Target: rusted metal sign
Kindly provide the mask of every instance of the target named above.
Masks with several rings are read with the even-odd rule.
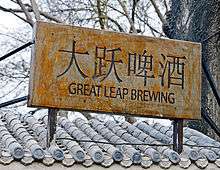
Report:
[[[36,24],[35,43],[32,58],[28,106],[43,107],[113,113],[170,118],[189,118],[195,119],[200,118],[201,86],[201,63],[200,44],[189,42],[163,39],[98,30],[50,23],[39,22]]]

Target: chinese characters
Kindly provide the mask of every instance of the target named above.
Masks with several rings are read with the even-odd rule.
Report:
[[[119,48],[112,49],[108,49],[105,47],[96,47],[95,58],[95,72],[93,78],[95,79],[99,77],[102,77],[100,81],[102,81],[107,78],[112,71],[113,68],[113,70],[115,75],[118,82],[122,82],[122,81],[117,72],[116,65],[116,64],[121,63],[121,64],[123,63],[122,60],[116,60],[115,57],[116,54],[121,52],[121,49]],[[107,62],[111,63],[110,64],[109,70],[108,68],[106,73],[106,70]],[[107,59],[106,56],[109,52],[110,56],[110,59]]]
[[[147,55],[147,51],[145,49],[143,53],[144,54],[130,53],[128,55],[128,74],[126,75],[130,76],[132,74],[138,77],[140,77],[144,78],[144,86],[148,85],[147,84],[147,78],[154,78],[153,67],[153,56],[151,55]]]
[[[77,69],[83,78],[89,77],[88,76],[84,74],[82,70],[81,70],[79,66],[76,58],[76,54],[84,54],[89,55],[88,52],[76,52],[75,47],[76,43],[77,42],[73,40],[72,45],[72,49],[71,51],[65,50],[58,50],[61,52],[66,52],[71,54],[71,58],[69,63],[65,70],[61,73],[58,75],[57,76],[57,77],[61,77],[62,76],[68,72],[70,69],[72,65],[73,67],[73,63],[75,63]]]
[[[184,62],[186,58],[185,56],[183,57],[170,56],[166,56],[162,54],[160,55],[162,56],[164,63],[160,62],[160,65],[162,73],[160,76],[161,76],[161,85],[164,86],[165,82],[165,76],[167,73],[167,80],[168,88],[172,87],[171,86],[171,85],[180,86],[183,90],[184,88],[184,79],[185,75],[184,70],[185,63]]]
[[[101,82],[108,78],[112,74],[114,75],[118,83],[123,82],[123,77],[128,76],[126,77],[134,78],[134,77],[143,79],[143,85],[147,86],[149,79],[154,80],[160,82],[161,86],[171,88],[174,86],[184,89],[185,77],[185,66],[186,56],[176,56],[161,54],[160,56],[153,56],[146,48],[141,52],[134,52],[124,51],[120,47],[114,48],[108,48],[104,46],[95,46],[95,52],[93,56],[87,51],[81,51],[77,50],[77,42],[73,40],[71,50],[61,49],[60,48],[59,52],[64,53],[71,54],[71,57],[66,67],[61,73],[57,75],[58,78],[64,76],[72,67],[76,67],[77,70],[84,79],[89,77],[83,71],[77,61],[77,54],[81,54],[85,57],[94,57],[94,70],[92,78],[94,80]],[[124,64],[127,69],[122,70],[118,67]],[[155,57],[157,57],[159,61],[155,62]],[[121,56],[126,54],[126,57]],[[128,59],[125,61],[121,59]],[[155,74],[157,70],[159,73]]]

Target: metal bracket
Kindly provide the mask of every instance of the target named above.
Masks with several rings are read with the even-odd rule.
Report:
[[[49,148],[51,145],[52,141],[55,141],[56,126],[57,120],[57,115],[58,109],[48,109],[48,116],[47,131],[47,147]]]
[[[183,119],[174,119],[173,124],[173,150],[179,153],[180,154],[182,152],[183,148]]]

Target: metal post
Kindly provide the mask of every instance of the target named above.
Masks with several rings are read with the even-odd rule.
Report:
[[[183,119],[174,119],[173,124],[173,147],[174,151],[178,152],[180,154],[182,152],[183,148]]]
[[[177,125],[177,120],[173,120],[173,150],[176,151],[177,151],[178,141],[177,140],[178,136]]]
[[[52,141],[55,140],[56,127],[57,119],[57,111],[59,110],[55,109],[48,109],[48,119],[47,130],[48,128],[47,133],[47,147],[49,148],[50,146]]]

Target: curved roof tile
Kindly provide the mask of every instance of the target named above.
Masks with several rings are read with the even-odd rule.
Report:
[[[68,167],[74,166],[75,162],[85,167],[89,167],[94,164],[104,167],[109,167],[116,163],[123,167],[130,167],[134,165],[146,168],[153,166],[157,166],[163,168],[169,168],[173,166],[178,166],[185,169],[189,168],[192,163],[199,168],[204,168],[211,164],[216,166],[216,168],[220,168],[220,143],[195,130],[188,128],[184,128],[184,151],[180,154],[176,153],[172,148],[172,126],[164,126],[158,123],[152,125],[145,122],[139,122],[132,124],[125,122],[119,123],[112,121],[102,122],[94,118],[89,121],[79,118],[77,118],[71,121],[65,117],[59,117],[56,133],[56,140],[54,140],[49,148],[46,147],[47,127],[47,114],[43,115],[38,120],[32,114],[16,115],[12,113],[4,113],[0,118],[0,141],[1,145],[0,152],[0,164],[7,165],[14,161],[20,162],[25,165],[29,165],[36,161],[41,162],[46,166],[51,166],[56,162]],[[206,145],[200,147],[197,145]]]

